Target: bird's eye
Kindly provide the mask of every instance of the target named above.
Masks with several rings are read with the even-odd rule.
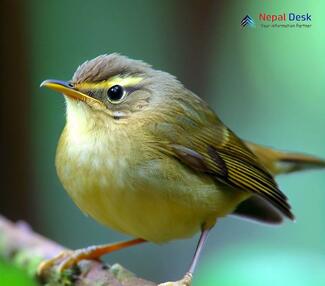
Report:
[[[108,99],[112,102],[116,102],[122,99],[122,98],[124,94],[124,90],[122,86],[118,85],[113,85],[115,86],[110,87],[107,92]]]

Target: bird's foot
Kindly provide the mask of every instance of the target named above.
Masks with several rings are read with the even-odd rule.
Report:
[[[191,286],[192,282],[192,273],[186,273],[184,277],[182,277],[184,278],[178,281],[168,282],[167,282],[159,284],[158,286]]]
[[[41,277],[42,277],[44,273],[55,267],[57,272],[61,273],[65,270],[77,264],[82,260],[87,259],[94,259],[99,258],[95,255],[96,253],[96,247],[91,246],[83,249],[79,249],[74,251],[70,250],[67,250],[63,251],[53,258],[50,259],[42,262],[39,266],[37,272],[37,274]]]
[[[145,242],[145,240],[139,238],[131,240],[108,244],[95,246],[91,246],[86,248],[80,249],[73,251],[69,250],[65,250],[55,257],[51,259],[45,261],[41,263],[38,269],[37,273],[40,278],[46,273],[55,268],[57,272],[61,273],[65,270],[73,266],[78,264],[82,260],[92,260],[96,259],[97,260],[102,256],[111,252],[115,251],[141,243]]]

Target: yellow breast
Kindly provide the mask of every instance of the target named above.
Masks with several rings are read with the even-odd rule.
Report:
[[[66,190],[82,211],[101,223],[123,233],[155,242],[162,242],[174,239],[188,237],[200,230],[201,226],[205,223],[213,224],[217,218],[225,215],[232,211],[239,202],[246,198],[246,194],[227,190],[222,187],[218,187],[213,180],[206,176],[196,174],[174,159],[155,151],[153,146],[149,146],[136,128],[127,128],[122,124],[117,124],[113,121],[102,124],[100,128],[95,128],[96,123],[88,118],[74,120],[70,118],[62,134],[58,147],[56,159],[56,164],[58,175]]]

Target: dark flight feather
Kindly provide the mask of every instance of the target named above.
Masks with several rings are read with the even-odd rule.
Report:
[[[272,205],[265,200],[257,196],[252,196],[252,197],[242,202],[235,210],[231,215],[243,217],[251,220],[269,224],[279,224],[283,222],[283,215]]]

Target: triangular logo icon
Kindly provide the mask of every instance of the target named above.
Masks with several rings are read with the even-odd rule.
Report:
[[[241,21],[240,26],[241,24],[242,28],[249,27],[255,27],[255,23],[252,17],[248,15],[246,15]]]

